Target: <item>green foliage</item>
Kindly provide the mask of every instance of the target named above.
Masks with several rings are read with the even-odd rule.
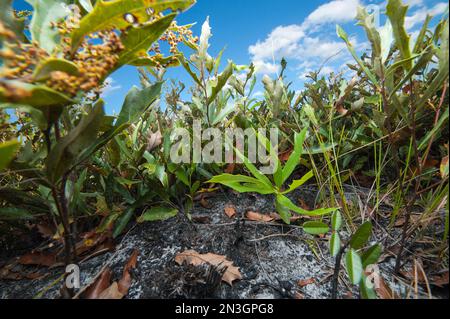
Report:
[[[83,18],[78,29],[72,35],[72,47],[74,52],[78,48],[84,36],[99,31],[108,29],[112,27],[119,29],[125,29],[135,24],[142,24],[148,21],[152,15],[156,15],[168,9],[175,12],[187,9],[195,4],[195,0],[115,0],[111,1],[97,0],[92,11]]]
[[[15,155],[20,145],[17,141],[8,141],[10,142],[0,143],[0,171],[6,168],[9,164]]]

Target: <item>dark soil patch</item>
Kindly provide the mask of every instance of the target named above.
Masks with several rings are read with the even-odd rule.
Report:
[[[136,248],[139,252],[138,267],[133,273],[133,284],[127,297],[131,299],[150,298],[221,298],[225,299],[316,298],[330,298],[330,281],[334,266],[328,250],[328,240],[315,238],[308,235],[297,225],[286,226],[280,223],[260,223],[246,221],[243,217],[247,211],[252,210],[265,214],[275,212],[273,197],[240,194],[226,192],[209,199],[210,209],[197,205],[193,213],[194,220],[202,222],[190,224],[182,216],[167,221],[137,225],[123,237],[115,252],[96,257],[80,265],[82,286],[87,285],[105,265],[109,265],[118,279],[129,257]],[[32,298],[38,296],[44,298],[57,298],[62,281],[56,279],[61,278],[63,269],[54,269],[47,277],[34,280],[0,281],[0,298]],[[225,256],[240,268],[243,279],[230,286],[220,281],[220,275],[215,268],[207,267],[180,266],[174,260],[176,255],[188,249],[194,250],[200,253],[212,253]],[[304,188],[293,193],[292,200],[302,199],[313,208],[317,192],[313,189]],[[340,287],[340,297],[358,297],[357,291],[341,282]],[[382,275],[388,278],[393,266],[393,260],[388,258],[381,266]],[[227,204],[234,204],[238,215],[233,219],[228,218],[223,212]],[[303,286],[298,284],[300,281],[309,282],[312,278],[314,283]],[[395,286],[401,292],[403,288]]]

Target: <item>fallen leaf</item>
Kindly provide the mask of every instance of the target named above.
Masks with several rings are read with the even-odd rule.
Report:
[[[234,206],[232,205],[227,205],[225,208],[225,213],[230,219],[235,217],[236,213],[236,210]]]
[[[119,284],[116,282],[113,283],[113,284],[106,289],[99,295],[98,299],[118,300],[122,299],[125,295],[120,290]]]
[[[139,255],[139,254],[138,250],[134,250],[129,260],[125,266],[122,277],[119,282],[118,284],[118,288],[121,293],[125,296],[128,292],[129,288],[131,287],[132,277],[130,272],[131,270],[136,268],[137,264],[137,259]]]
[[[315,284],[315,279],[313,278],[308,278],[310,279],[303,280],[299,280],[297,284],[298,284],[299,287],[303,287],[313,284]]]
[[[50,253],[36,252],[32,252],[25,255],[24,255],[19,258],[18,262],[23,265],[28,265],[43,266],[50,267],[56,264],[57,262],[56,254]]]
[[[260,222],[270,222],[274,221],[274,218],[268,215],[266,215],[256,212],[252,211],[249,211],[246,213],[246,217],[248,220]]]
[[[184,263],[195,266],[199,266],[204,264],[208,264],[216,267],[220,269],[226,269],[223,275],[222,280],[232,286],[232,283],[236,280],[241,280],[243,275],[239,272],[239,268],[234,266],[232,261],[227,260],[225,256],[218,255],[210,253],[206,254],[200,254],[193,250],[187,250],[187,251],[177,254],[175,258],[175,262],[180,265],[183,265]]]
[[[398,218],[395,224],[395,227],[403,227],[405,225],[406,219],[405,217],[400,217],[402,218]],[[414,224],[420,220],[421,218],[421,216],[419,215],[411,215],[410,218],[410,225],[413,224]]]
[[[206,224],[211,223],[211,218],[208,216],[192,216],[192,222],[199,224]]]
[[[225,170],[224,172],[228,174],[233,174],[235,169],[235,165],[236,166],[233,162],[232,164],[229,164]]]
[[[205,197],[202,197],[200,201],[200,205],[204,208],[208,209],[212,209],[210,208],[212,207],[206,199]]]
[[[111,269],[107,268],[102,272],[102,273],[98,279],[86,290],[83,297],[86,299],[98,299],[102,292],[106,290],[111,284],[111,282],[110,284],[112,272],[111,274]]]
[[[38,231],[44,238],[51,239],[54,237],[55,233],[55,232],[51,226],[44,224],[37,224],[36,227]]]
[[[384,280],[380,275],[379,277],[379,282],[380,284],[378,288],[375,288],[375,290],[380,299],[399,299],[399,297],[392,289]]]
[[[279,160],[283,162],[287,162],[294,150],[292,147],[291,149],[287,149],[289,150],[283,152],[279,154]]]

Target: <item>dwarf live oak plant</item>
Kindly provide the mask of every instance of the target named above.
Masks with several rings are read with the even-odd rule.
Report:
[[[295,147],[285,166],[283,167],[277,153],[269,140],[258,132],[254,132],[258,136],[258,141],[270,154],[275,163],[274,173],[271,179],[261,173],[255,165],[243,154],[235,147],[236,154],[243,160],[246,167],[254,177],[240,175],[224,174],[213,177],[209,182],[221,184],[231,188],[241,193],[258,193],[264,195],[272,194],[276,196],[276,209],[285,223],[289,224],[292,216],[291,211],[303,216],[320,217],[331,213],[338,208],[324,208],[308,211],[299,207],[292,202],[286,195],[292,192],[307,182],[314,176],[312,171],[311,171],[298,180],[294,180],[286,191],[283,186],[293,173],[299,164],[303,151],[303,146],[307,132],[306,128],[300,133],[295,133]],[[303,225],[305,232],[315,235],[323,234],[328,232],[329,228],[326,224],[316,221],[308,222]]]
[[[178,60],[172,56],[164,57],[154,44],[161,38],[169,43],[173,50],[179,42],[195,42],[189,27],[178,26],[174,21],[177,13],[192,6],[196,0],[97,0],[94,7],[88,1],[81,1],[79,5],[70,5],[74,1],[46,0],[28,0],[33,7],[30,24],[25,28],[25,19],[17,17],[11,7],[12,0],[7,0],[0,3],[0,38],[1,42],[0,97],[0,109],[14,109],[31,117],[39,134],[37,140],[24,144],[22,153],[11,163],[10,168],[21,176],[18,189],[0,189],[0,198],[10,205],[3,209],[9,209],[20,203],[22,188],[31,189],[40,194],[51,194],[36,200],[40,206],[47,206],[62,227],[65,241],[66,263],[76,262],[76,251],[71,212],[70,192],[77,182],[79,165],[92,159],[93,155],[140,118],[159,97],[162,83],[158,82],[151,86],[141,90],[134,88],[128,94],[118,118],[112,118],[105,115],[103,101],[98,98],[103,84],[110,74],[125,65],[141,66],[149,65],[161,68],[171,65]],[[1,144],[2,161],[0,169],[13,157],[18,146],[14,141]]]
[[[361,225],[345,244],[342,244],[341,238],[339,232],[343,224],[343,219],[340,212],[336,211],[332,216],[332,235],[330,241],[330,251],[332,256],[336,258],[335,269],[332,284],[332,299],[337,299],[338,284],[342,258],[345,253],[345,263],[348,276],[353,285],[359,285],[361,297],[365,299],[376,299],[376,294],[371,281],[368,280],[366,271],[367,267],[376,264],[382,253],[382,248],[378,243],[369,248],[365,248],[372,234],[372,225],[369,221]]]

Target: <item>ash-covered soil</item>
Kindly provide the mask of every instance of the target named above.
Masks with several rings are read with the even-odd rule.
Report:
[[[190,223],[182,216],[167,221],[135,225],[123,238],[119,239],[115,252],[104,254],[81,264],[81,287],[88,285],[104,267],[109,266],[113,272],[113,280],[120,278],[125,264],[134,250],[139,250],[137,268],[132,271],[133,280],[132,285],[126,298],[134,299],[184,298],[255,299],[290,298],[303,299],[321,299],[330,298],[331,282],[334,266],[334,259],[330,257],[328,246],[328,238],[313,237],[307,234],[299,226],[305,221],[300,219],[296,225],[287,226],[277,222],[265,223],[245,220],[244,216],[247,211],[254,211],[266,214],[275,212],[273,197],[237,193],[226,191],[208,199],[209,207],[195,206],[193,213],[194,223]],[[49,275],[41,279],[12,281],[0,280],[0,298],[58,298],[62,280],[63,268],[57,268],[50,271]],[[194,250],[201,254],[212,253],[225,256],[238,267],[242,275],[242,280],[235,281],[232,286],[220,281],[221,276],[215,268],[204,266],[196,267],[185,265],[180,266],[175,261],[175,256],[186,250]],[[304,188],[293,193],[290,197],[298,202],[300,198],[313,208],[317,192],[312,188]],[[358,298],[358,290],[349,286],[343,274],[339,287],[340,298]],[[386,257],[381,265],[381,274],[389,284],[394,261],[392,257]],[[232,219],[225,215],[224,208],[230,204],[236,207],[236,216]],[[394,285],[400,296],[406,293],[406,288],[398,284]],[[379,237],[375,234],[373,240],[386,240]]]

